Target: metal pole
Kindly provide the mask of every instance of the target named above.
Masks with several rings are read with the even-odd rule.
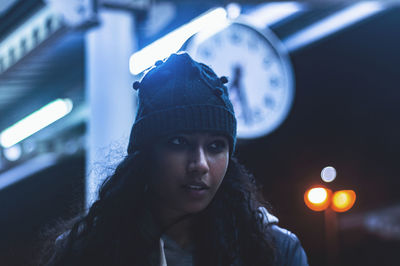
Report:
[[[338,231],[337,216],[336,212],[331,209],[332,208],[327,208],[324,212],[325,227],[326,251],[326,255],[327,261],[326,265],[331,266],[335,265],[339,265],[338,262],[339,249],[338,248]]]
[[[110,151],[116,147],[125,152],[132,123],[134,118],[135,102],[135,92],[131,89],[132,77],[129,71],[129,58],[135,47],[134,15],[130,12],[119,10],[112,10],[100,9],[98,15],[100,25],[90,30],[86,36],[86,95],[90,111],[88,124],[87,143],[86,198],[86,206],[90,206],[97,196],[97,191],[104,177],[96,171],[97,166],[103,167],[112,163],[108,160]]]

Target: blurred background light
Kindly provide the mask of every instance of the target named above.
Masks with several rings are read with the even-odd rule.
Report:
[[[321,188],[314,188],[310,190],[308,194],[308,198],[310,202],[317,204],[324,202],[327,198],[328,194],[326,190],[327,189]]]
[[[352,208],[355,202],[356,198],[356,193],[352,190],[340,190],[342,191],[337,191],[333,194],[332,201],[332,209],[337,212],[344,212]]]
[[[5,148],[11,147],[13,145],[28,137],[47,126],[68,114],[72,109],[73,105],[71,99],[58,99],[41,108],[13,125],[6,129],[0,133],[0,144]]]
[[[293,51],[303,47],[343,29],[348,27],[373,15],[385,9],[385,7],[383,3],[376,1],[366,1],[357,3],[324,19],[311,25],[296,33],[284,40],[284,42],[288,50]]]
[[[304,4],[297,2],[277,2],[275,3],[266,3],[261,5],[255,10],[244,16],[247,21],[253,25],[260,28],[264,28],[274,24],[295,14],[303,10],[304,10]]]
[[[323,169],[321,172],[321,177],[323,181],[327,182],[331,182],[335,180],[336,176],[336,170],[335,168],[331,166],[328,166],[324,168]]]
[[[400,205],[396,204],[386,208],[382,208],[369,212],[365,216],[361,216],[363,220],[363,224],[367,230],[371,233],[378,235],[385,239],[399,241],[400,239],[400,222],[399,224],[400,216]],[[352,218],[354,221],[354,216],[349,216],[346,222],[350,224]]]
[[[130,57],[129,64],[130,72],[135,75],[140,73],[154,64],[158,60],[164,59],[172,53],[177,52],[188,38],[199,31],[204,29],[221,27],[227,23],[227,14],[225,8],[216,8],[206,13],[166,35],[135,53]]]
[[[304,199],[305,203],[311,210],[318,211],[322,211],[329,207],[330,203],[331,192],[330,190],[323,187],[314,187],[308,190],[307,190],[305,194],[304,195]]]
[[[18,160],[21,156],[22,154],[22,150],[20,145],[17,144],[3,150],[4,157],[9,161],[14,161]]]
[[[32,151],[35,151],[37,145],[36,145],[35,141],[29,140],[25,140],[27,141],[24,141],[22,145],[23,147],[24,153],[28,153],[27,154],[34,152]]]
[[[73,138],[75,139],[68,140],[65,144],[65,145],[62,143],[59,144],[63,147],[61,148],[64,153],[72,155],[79,151],[79,147],[80,148],[82,144],[78,142],[81,141],[77,138]]]
[[[227,17],[230,19],[234,19],[238,18],[241,12],[241,6],[239,4],[235,3],[229,3],[226,7]]]

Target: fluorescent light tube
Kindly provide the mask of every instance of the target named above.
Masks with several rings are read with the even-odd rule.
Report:
[[[276,23],[297,13],[303,10],[304,8],[302,3],[294,2],[274,2],[272,3],[268,3],[257,6],[255,10],[246,15],[243,15],[248,22],[253,25],[260,28],[265,28]]]
[[[164,59],[172,53],[177,52],[186,40],[191,36],[201,30],[211,27],[218,27],[219,25],[227,23],[226,12],[225,8],[217,8],[206,13],[166,35],[130,56],[129,64],[130,72],[135,75],[140,73],[149,67],[151,67],[157,60]]]
[[[361,2],[351,6],[307,27],[284,40],[283,42],[289,51],[293,51],[303,47],[321,39],[330,35],[349,26],[380,12],[384,10],[384,5],[380,2]]]
[[[57,99],[29,115],[0,133],[0,143],[4,148],[8,148],[17,143],[28,137],[52,123],[68,114],[72,109],[73,105],[71,99]]]

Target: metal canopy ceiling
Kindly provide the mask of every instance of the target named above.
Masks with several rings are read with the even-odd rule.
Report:
[[[20,59],[14,64],[3,72],[0,71],[0,130],[4,129],[35,110],[57,97],[71,97],[79,102],[83,102],[84,74],[84,31],[71,29],[64,25],[50,35],[39,45]],[[348,6],[355,2],[342,1],[338,2],[330,2],[323,5],[312,2],[306,2],[304,11],[297,15],[276,24],[271,27],[278,37],[283,39],[313,23]],[[0,25],[7,25],[11,22],[22,21],[26,19],[26,12],[20,12],[11,7],[8,13],[3,13],[0,17]],[[14,4],[21,6],[31,1],[19,1]],[[257,4],[244,6],[250,9],[257,8]],[[180,18],[175,16],[174,23],[170,22],[169,25],[175,25]],[[43,7],[43,2],[35,1],[36,5]],[[11,14],[18,11],[19,16]],[[4,34],[5,30],[0,27]]]
[[[56,98],[61,97],[71,97],[78,102],[82,101],[83,79],[84,70],[83,49],[83,35],[79,33],[67,33],[63,30],[38,47],[33,52],[29,54],[0,76],[0,111],[1,115],[0,126],[2,129],[15,122]]]

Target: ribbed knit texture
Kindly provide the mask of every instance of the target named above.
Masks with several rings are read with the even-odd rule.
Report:
[[[230,142],[231,153],[234,151],[236,139],[236,121],[232,105],[229,98],[227,89],[213,71],[206,65],[196,62],[187,53],[173,54],[164,62],[152,68],[143,78],[139,86],[139,106],[135,122],[132,128],[128,150],[129,154],[158,137],[181,132],[187,132],[200,131],[218,133],[227,136]]]

